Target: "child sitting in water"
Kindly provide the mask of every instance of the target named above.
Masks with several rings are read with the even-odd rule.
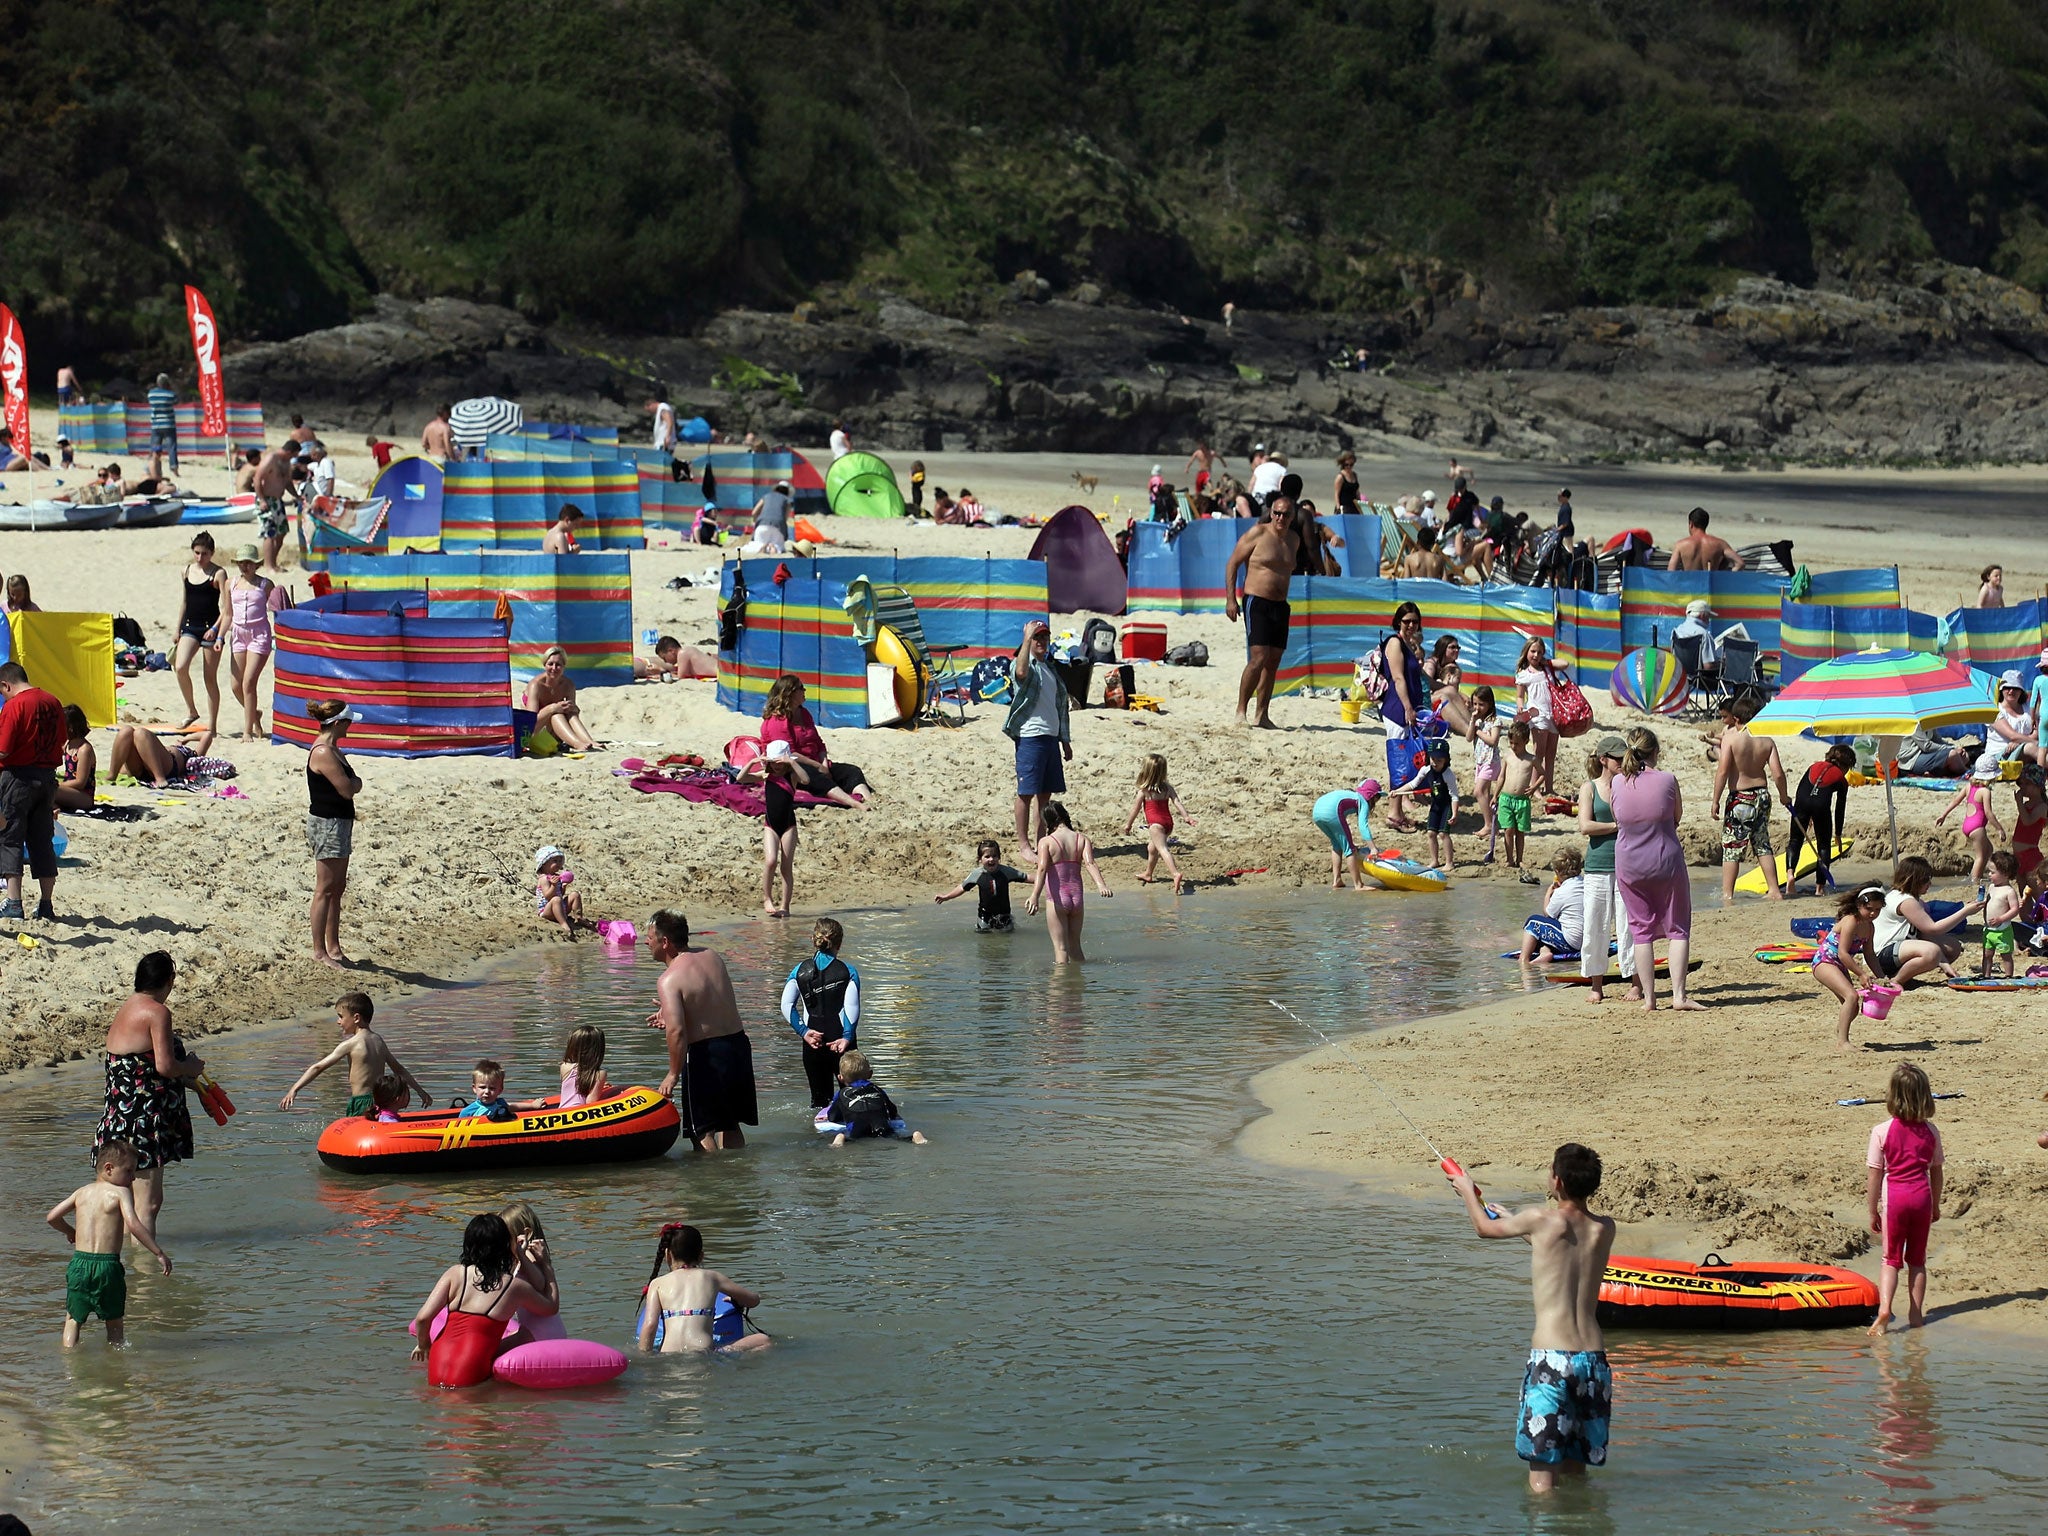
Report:
[[[580,894],[569,889],[574,876],[566,867],[566,857],[558,847],[547,845],[537,850],[534,856],[536,879],[535,899],[538,915],[558,925],[569,940],[575,941],[575,926],[584,919]]]
[[[505,1076],[502,1066],[494,1060],[484,1059],[478,1061],[473,1071],[472,1101],[460,1110],[457,1118],[484,1118],[498,1123],[516,1118],[516,1111],[503,1095]]]
[[[1548,965],[1561,953],[1579,952],[1584,939],[1584,857],[1575,849],[1560,849],[1550,865],[1556,878],[1546,896],[1545,913],[1526,920],[1519,961],[1525,968],[1533,962]]]
[[[372,1000],[363,992],[351,992],[336,1000],[336,1024],[342,1035],[341,1043],[326,1056],[308,1067],[280,1100],[280,1108],[291,1109],[297,1093],[332,1066],[348,1061],[350,1093],[344,1115],[372,1115],[375,1109],[374,1087],[380,1077],[393,1076],[408,1087],[423,1105],[432,1100],[415,1077],[394,1057],[384,1039],[370,1027],[375,1012]]]
[[[1510,751],[1503,764],[1503,772],[1497,806],[1498,829],[1504,833],[1508,868],[1521,869],[1526,835],[1532,824],[1531,792],[1537,763],[1529,750],[1532,733],[1528,722],[1518,720],[1511,725],[1508,736]],[[1536,884],[1536,876],[1523,872],[1522,883]]]
[[[1029,882],[1034,878],[1001,861],[1001,845],[995,839],[983,839],[977,845],[978,868],[956,886],[934,896],[935,903],[942,904],[972,891],[978,892],[977,931],[984,932],[1013,932],[1009,885]]]
[[[724,1294],[742,1314],[761,1304],[760,1294],[702,1266],[704,1247],[702,1235],[693,1225],[676,1224],[664,1227],[645,1297],[638,1334],[639,1347],[645,1352],[677,1353],[738,1352],[767,1348],[771,1341],[765,1333],[744,1334],[724,1342],[713,1337],[717,1298]],[[668,1273],[659,1273],[666,1262]]]
[[[1990,874],[1983,917],[1980,976],[1991,976],[1994,955],[2001,958],[2003,976],[2014,975],[2015,937],[2014,925],[2022,907],[2022,895],[2017,883],[2017,859],[2011,852],[2002,849],[1990,855]]]
[[[1456,786],[1450,767],[1450,749],[1447,740],[1430,742],[1425,758],[1409,783],[1391,791],[1395,796],[1428,795],[1427,826],[1431,864],[1446,872],[1453,867],[1455,858],[1450,827],[1455,814]]]
[[[872,1081],[870,1062],[859,1049],[848,1049],[841,1058],[837,1070],[838,1090],[823,1113],[825,1122],[845,1127],[833,1136],[832,1146],[844,1146],[849,1139],[899,1137],[904,1130],[901,1114],[886,1092]],[[909,1131],[910,1140],[918,1146],[928,1143],[922,1132]]]
[[[1163,858],[1172,877],[1176,896],[1184,891],[1185,880],[1167,842],[1174,829],[1176,811],[1193,827],[1194,820],[1181,804],[1173,787],[1167,778],[1167,765],[1164,756],[1154,752],[1144,759],[1137,776],[1137,796],[1124,829],[1125,835],[1131,831],[1141,811],[1147,821],[1147,863],[1139,884],[1152,884],[1159,863]]]
[[[137,1207],[132,1191],[137,1159],[133,1146],[124,1140],[107,1141],[96,1157],[96,1180],[74,1191],[48,1213],[45,1220],[75,1246],[66,1274],[66,1321],[63,1331],[63,1348],[76,1346],[82,1326],[94,1314],[104,1320],[109,1346],[124,1345],[126,1284],[121,1252],[124,1238],[130,1236],[156,1256],[165,1275],[172,1273],[172,1262],[155,1238],[151,1219]],[[76,1217],[75,1227],[64,1218],[69,1214]]]

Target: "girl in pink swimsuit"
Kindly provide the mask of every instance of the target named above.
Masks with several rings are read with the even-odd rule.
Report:
[[[2005,831],[1989,804],[1988,786],[1999,781],[2001,774],[2000,762],[1995,753],[1987,751],[1978,758],[1971,775],[1959,789],[1955,797],[1937,818],[1935,825],[1939,827],[1958,806],[1966,808],[1961,828],[1973,851],[1972,883],[1981,883],[1991,852],[1991,840],[1985,830],[1987,824],[1995,828],[2001,841],[2006,837]]]
[[[1061,802],[1049,801],[1043,811],[1043,829],[1037,846],[1038,868],[1026,909],[1028,915],[1037,913],[1042,896],[1047,898],[1046,913],[1056,963],[1085,961],[1081,940],[1084,912],[1081,873],[1084,864],[1104,899],[1112,896],[1097,865],[1093,845],[1085,835],[1078,832]]]
[[[1943,1157],[1940,1135],[1932,1125],[1935,1109],[1929,1078],[1919,1066],[1904,1062],[1892,1074],[1886,1099],[1891,1118],[1872,1129],[1866,1157],[1870,1230],[1882,1236],[1884,1251],[1879,1281],[1880,1309],[1869,1331],[1881,1335],[1890,1324],[1900,1268],[1909,1270],[1908,1327],[1923,1326],[1925,1317],[1927,1243],[1932,1222],[1939,1219]]]
[[[261,740],[262,724],[258,682],[273,650],[274,640],[269,614],[278,604],[279,590],[272,581],[258,575],[259,552],[255,545],[245,544],[234,552],[235,575],[227,583],[231,622],[229,636],[231,689],[246,711],[243,741]]]
[[[1872,883],[1839,899],[1836,920],[1820,940],[1810,970],[1813,979],[1841,1002],[1836,1021],[1837,1047],[1849,1049],[1851,1024],[1861,1011],[1861,987],[1877,984],[1878,978],[1868,967],[1875,919],[1883,910],[1886,888]]]

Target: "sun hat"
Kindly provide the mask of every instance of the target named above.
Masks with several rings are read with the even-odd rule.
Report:
[[[258,546],[252,543],[246,543],[237,547],[232,557],[234,563],[248,562],[253,563],[260,563],[261,555]]]
[[[2048,667],[2048,648],[2044,648],[2041,654],[2039,665],[2042,667]]]
[[[1422,500],[1426,503],[1433,505],[1437,499],[1434,489],[1426,489],[1422,494]]]
[[[1687,619],[1698,619],[1713,616],[1713,611],[1708,601],[1704,599],[1693,599],[1686,604],[1685,612]]]
[[[2001,689],[2010,688],[2026,692],[2026,686],[2021,679],[2021,675],[2018,669],[2008,669],[2001,674],[1999,684]]]
[[[794,755],[790,741],[778,739],[767,744],[763,755],[768,761],[789,761]]]
[[[1979,755],[1973,767],[1971,777],[1978,782],[1996,782],[2002,777],[2002,766],[2000,757],[1996,752],[1988,750]]]
[[[563,851],[554,845],[544,845],[534,853],[534,866],[536,873],[540,872],[550,860],[557,858],[565,858]]]
[[[1371,778],[1367,778],[1359,783],[1356,787],[1357,794],[1369,804],[1377,800],[1382,795],[1382,786],[1378,780]]]
[[[1266,451],[1267,444],[1261,442],[1255,444],[1252,450],[1255,453],[1262,453]]]
[[[1608,734],[1601,737],[1595,745],[1595,752],[1598,756],[1605,757],[1609,756],[1624,757],[1628,749],[1623,738],[1614,734]]]
[[[1151,473],[1154,475],[1159,475],[1163,473],[1161,464],[1155,463],[1152,467]]]

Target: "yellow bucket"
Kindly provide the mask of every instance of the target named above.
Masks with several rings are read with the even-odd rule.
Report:
[[[1360,722],[1363,706],[1359,701],[1348,699],[1340,700],[1340,716],[1343,722],[1349,724],[1356,724]]]

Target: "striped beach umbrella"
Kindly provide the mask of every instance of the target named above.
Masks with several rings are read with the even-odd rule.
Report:
[[[1612,669],[1609,686],[1610,697],[1616,705],[1650,714],[1675,715],[1684,708],[1688,694],[1688,679],[1675,653],[1653,646],[1631,651]]]
[[[1887,762],[1896,760],[1897,739],[1917,731],[1988,722],[1997,716],[1998,706],[1969,668],[1931,653],[1875,647],[1817,664],[1772,699],[1750,723],[1749,730],[1756,735],[1797,735],[1810,728],[1818,735],[1846,736],[1867,735],[1881,738],[1880,757]],[[1890,772],[1884,778],[1896,867],[1898,842]]]
[[[516,432],[523,423],[523,410],[518,404],[495,397],[475,397],[455,404],[450,413],[450,432],[455,443],[464,448],[481,448],[491,434]]]

